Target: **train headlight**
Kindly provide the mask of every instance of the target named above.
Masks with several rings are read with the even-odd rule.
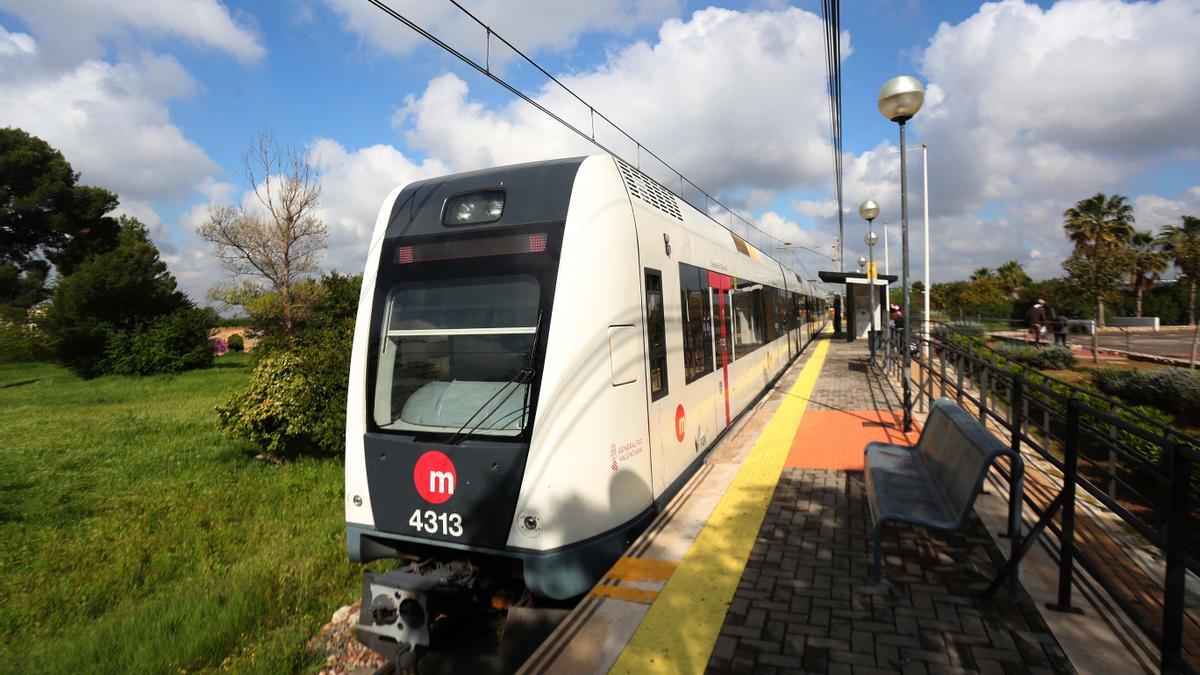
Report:
[[[458,225],[488,223],[498,220],[503,213],[505,202],[505,194],[503,190],[488,190],[457,195],[447,200],[443,213],[443,223],[447,225]]]
[[[395,623],[399,614],[396,605],[389,596],[380,594],[371,601],[370,610],[373,622],[377,625],[390,625]]]

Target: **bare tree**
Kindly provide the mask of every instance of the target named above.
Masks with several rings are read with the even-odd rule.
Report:
[[[246,176],[258,201],[256,207],[218,206],[209,208],[209,220],[196,230],[202,238],[214,245],[216,255],[231,275],[264,291],[278,293],[284,334],[290,339],[294,334],[295,320],[306,295],[296,293],[297,283],[306,275],[316,272],[325,246],[327,227],[316,215],[320,193],[319,169],[310,152],[290,146],[281,148],[272,132],[264,131],[259,134],[242,157]]]

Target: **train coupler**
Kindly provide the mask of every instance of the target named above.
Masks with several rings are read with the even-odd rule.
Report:
[[[443,565],[430,571],[417,573],[407,570],[397,570],[384,573],[364,572],[362,601],[356,635],[357,639],[373,651],[393,662],[408,652],[429,647],[439,624],[454,615],[469,599],[470,587],[474,580],[474,568],[460,565]],[[414,565],[412,569],[421,569]]]

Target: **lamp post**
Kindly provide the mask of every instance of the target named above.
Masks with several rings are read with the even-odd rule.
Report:
[[[866,257],[860,256],[857,261],[860,269],[865,271],[868,261]]]
[[[924,284],[927,289],[931,286],[930,273],[930,263],[931,257],[929,235],[929,209],[927,144],[922,143],[920,148],[922,156],[924,225],[923,231],[924,247]],[[923,333],[928,336],[930,332],[930,311],[929,294],[926,293],[923,304]],[[924,345],[924,357],[928,363],[929,345],[927,340]],[[886,250],[887,240],[885,223],[885,234],[884,241]]]
[[[872,222],[879,214],[880,209],[877,203],[869,199],[861,203],[859,207],[859,215],[868,222],[868,231],[864,237],[864,243],[868,246],[869,260],[867,271],[867,278],[869,297],[870,324],[869,345],[872,364],[876,359],[876,291],[874,281],[875,275],[873,253],[873,247],[877,242],[878,238],[871,228]]]
[[[924,90],[920,82],[912,76],[898,76],[887,81],[880,90],[877,99],[878,109],[885,118],[899,124],[901,168],[902,305],[903,326],[901,350],[902,354],[903,429],[907,434],[912,428],[911,368],[910,335],[909,263],[905,135],[905,125],[919,110],[923,104]]]
[[[921,144],[922,152],[924,228],[924,286],[923,311],[923,332],[925,337],[923,358],[928,366],[929,362],[930,308],[930,292],[931,288],[930,271],[930,261],[931,257],[929,235],[929,212],[927,144]]]

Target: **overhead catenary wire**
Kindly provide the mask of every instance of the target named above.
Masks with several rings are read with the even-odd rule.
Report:
[[[772,250],[785,241],[763,230],[713,196],[679,171],[596,108],[573,90],[494,30],[456,0],[448,0],[451,4],[486,31],[485,61],[481,63],[453,47],[396,10],[382,0],[368,0],[371,4],[516,96],[607,154],[629,161],[595,137],[595,118],[600,118],[636,147],[636,156],[631,164],[641,170],[641,157],[643,153],[657,161],[679,180],[679,192],[655,180],[664,189],[687,201],[683,188],[685,183],[705,198],[705,215],[736,236],[740,236],[733,228],[733,218],[746,225],[747,233],[752,230],[767,239]],[[491,70],[491,43],[493,38],[505,46],[587,109],[591,122],[590,133],[579,128]],[[730,215],[730,223],[726,225],[712,216],[710,204],[720,208]],[[796,258],[806,277],[811,277],[807,267]]]
[[[844,252],[845,244],[844,231],[842,125],[840,54],[840,7],[839,0],[822,0],[822,9],[825,32],[825,55],[829,94],[830,141],[834,156],[835,191],[837,206],[839,257],[839,271],[844,271]]]

